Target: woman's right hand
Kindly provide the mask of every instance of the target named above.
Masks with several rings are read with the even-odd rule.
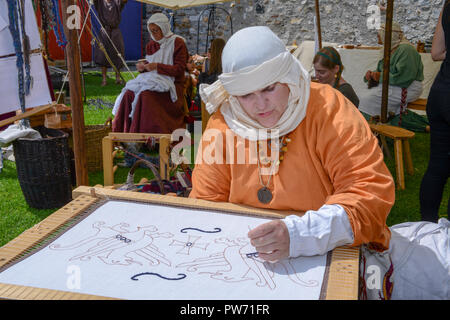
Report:
[[[365,78],[368,82],[372,77],[372,71],[368,70],[370,71],[367,71],[365,75]]]

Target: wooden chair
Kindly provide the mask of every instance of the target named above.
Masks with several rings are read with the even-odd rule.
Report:
[[[104,186],[110,186],[114,185],[114,174],[118,167],[113,165],[113,161],[117,150],[114,152],[114,143],[123,142],[141,142],[146,141],[150,138],[155,138],[159,139],[160,174],[162,179],[169,179],[169,157],[170,159],[169,149],[171,138],[171,134],[157,134],[135,133],[126,133],[112,132],[102,140],[103,161],[104,181]]]
[[[397,188],[401,190],[405,190],[404,167],[404,163],[403,159],[405,159],[406,172],[410,175],[414,175],[414,169],[410,149],[409,139],[413,138],[415,135],[415,133],[403,128],[385,124],[381,124],[369,123],[371,130],[382,138],[381,141],[387,149],[385,137],[393,139],[394,143],[395,163]]]

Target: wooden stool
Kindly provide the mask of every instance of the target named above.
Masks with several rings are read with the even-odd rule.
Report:
[[[410,109],[415,110],[419,110],[426,111],[427,99],[418,99],[416,100],[411,102],[407,104],[407,108]]]
[[[426,111],[427,99],[418,99],[416,100],[411,102],[407,104],[407,108],[413,110],[415,110]],[[425,129],[426,132],[430,132],[430,127],[428,124]]]
[[[394,144],[395,162],[396,172],[397,188],[403,190],[405,189],[404,171],[403,159],[403,155],[405,156],[406,166],[406,170],[408,174],[413,175],[414,171],[410,149],[409,141],[407,140],[414,137],[415,133],[406,129],[399,127],[389,125],[385,124],[379,124],[369,123],[370,128],[374,133],[378,134],[383,137],[387,137],[394,140]],[[381,140],[385,143],[385,141]]]

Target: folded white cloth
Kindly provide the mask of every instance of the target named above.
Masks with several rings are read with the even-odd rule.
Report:
[[[31,128],[26,128],[20,125],[17,125],[13,124],[15,125],[10,125],[8,128],[1,132],[0,133],[0,147],[5,147],[12,143],[15,140],[21,138],[37,139],[42,138],[39,132]]]
[[[389,298],[389,291],[392,290],[391,299],[400,300],[450,300],[450,222],[443,217],[438,223],[426,222],[407,222],[390,227],[391,237],[389,249],[382,252],[376,252],[363,245],[362,252],[361,276],[366,283],[366,293],[368,299],[376,299]]]
[[[450,249],[449,245],[450,235],[450,223],[447,219],[441,218],[438,223],[424,222],[408,222],[396,225],[391,227],[392,236],[389,249],[394,267],[393,281],[394,285],[394,289],[392,295],[392,299],[429,299],[450,300]]]
[[[154,71],[139,74],[136,78],[128,81],[122,91],[116,99],[112,114],[115,115],[118,110],[124,94],[128,90],[133,91],[135,95],[134,99],[132,103],[132,110],[129,116],[132,119],[135,109],[140,93],[146,90],[160,92],[169,92],[171,97],[172,102],[175,102],[177,99],[176,89],[173,81],[173,77],[158,74],[155,69]]]

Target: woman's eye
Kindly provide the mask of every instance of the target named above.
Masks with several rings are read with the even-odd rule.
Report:
[[[275,89],[275,85],[272,85],[268,87],[263,90],[263,91],[268,92],[270,92],[274,90]]]

